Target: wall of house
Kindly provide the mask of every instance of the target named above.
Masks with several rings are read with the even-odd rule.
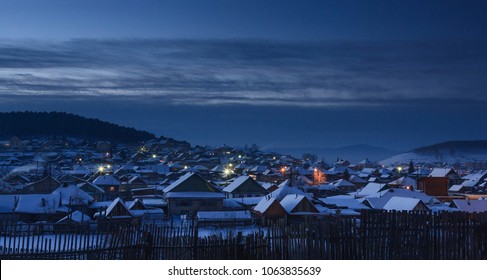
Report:
[[[199,211],[223,211],[223,199],[168,199],[168,209],[171,215],[177,215],[194,214]]]
[[[432,196],[448,196],[449,180],[447,177],[426,177],[428,178],[423,178],[418,181],[418,190],[422,190],[425,194]]]

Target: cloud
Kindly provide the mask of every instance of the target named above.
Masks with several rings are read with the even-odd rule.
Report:
[[[0,44],[0,95],[3,99],[24,96],[36,98],[74,98],[78,99],[109,98],[127,98],[137,101],[151,100],[175,105],[188,104],[204,106],[228,104],[264,106],[328,107],[333,106],[382,106],[403,104],[464,102],[469,103],[487,102],[484,90],[487,86],[487,53],[485,44],[477,43],[433,42],[404,42],[370,43],[362,42],[300,43],[251,41],[206,40],[73,40],[64,42],[16,41]]]

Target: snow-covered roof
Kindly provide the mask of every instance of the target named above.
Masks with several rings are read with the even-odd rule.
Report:
[[[211,169],[212,172],[216,172],[223,173],[225,169],[222,165],[218,165]]]
[[[56,213],[56,210],[60,207],[59,202],[59,196],[51,194],[30,194],[28,195],[18,195],[18,204],[15,210],[16,213],[42,214],[51,214]]]
[[[385,184],[370,182],[372,183],[368,183],[365,187],[358,191],[357,195],[360,196],[369,196],[373,197],[382,196],[386,191],[387,185]]]
[[[258,182],[259,184],[267,190],[273,186],[276,186],[276,184],[268,182]]]
[[[84,166],[80,165],[75,165],[71,171],[68,171],[68,174],[75,175],[87,175],[91,174],[90,170]]]
[[[341,179],[334,181],[332,184],[337,187],[352,187],[356,186],[352,183],[344,179]]]
[[[289,194],[280,201],[281,204],[286,211],[286,212],[291,213],[296,212],[294,211],[293,211],[300,202],[304,200],[307,200],[309,204],[313,206],[317,213],[318,211],[311,202],[307,199],[305,195]]]
[[[253,209],[253,210],[261,213],[265,213],[270,206],[274,203],[280,203],[275,198],[263,197],[259,202]]]
[[[66,216],[55,223],[62,223],[69,220],[70,221],[78,223],[88,222],[92,219],[88,216],[79,211],[76,211]]]
[[[431,205],[438,201],[434,198],[424,193],[405,189],[398,189],[392,188],[394,189],[389,189],[385,191],[381,197],[367,197],[366,199],[373,209],[382,209],[392,197],[411,198],[420,199],[423,203],[427,205]]]
[[[290,194],[305,195],[305,193],[301,190],[296,187],[291,186],[289,182],[289,180],[285,181],[279,185],[278,189],[277,189],[273,191],[268,196],[273,197],[280,201],[285,197]]]
[[[246,181],[249,180],[254,180],[249,176],[241,176],[239,177],[234,179],[233,182],[223,189],[224,192],[232,192],[240,186]]]
[[[58,188],[51,193],[54,195],[56,195],[60,197],[63,205],[86,205],[93,201],[94,199],[92,196],[83,191],[84,190],[79,189],[77,185],[71,184],[72,185],[58,187]]]
[[[367,183],[367,181],[363,179],[356,175],[351,175],[349,179],[349,181],[356,184],[359,183],[359,184],[362,183]]]
[[[199,171],[206,171],[210,170],[205,166],[201,165],[197,165],[193,167],[195,168],[194,169],[198,170]]]
[[[164,193],[167,194],[170,192],[205,192],[216,193],[219,191],[214,187],[207,181],[199,175],[195,173],[187,173],[182,176],[163,190]]]
[[[166,198],[194,198],[192,199],[199,198],[204,198],[211,199],[209,198],[218,199],[223,198],[226,196],[222,193],[216,192],[170,192],[166,193]]]
[[[229,209],[241,209],[243,208],[242,204],[238,203],[238,202],[231,198],[229,199],[224,199],[223,202],[223,207]]]
[[[114,214],[114,216],[131,216],[129,209],[127,207],[124,202],[121,198],[117,197],[108,207],[106,210],[106,216],[111,216],[109,215]],[[118,207],[123,213],[115,213],[115,212]]]
[[[350,196],[350,199],[338,198],[331,197],[323,198],[319,198],[319,200],[328,205],[335,205],[340,208],[347,207],[345,208],[358,210],[367,209],[371,209],[365,205],[357,200]]]
[[[416,181],[413,179],[409,177],[402,177],[388,183],[389,185],[404,186],[411,186],[414,188],[416,188]]]
[[[408,211],[412,211],[420,202],[421,204],[421,200],[416,198],[402,197],[393,197],[389,199],[389,201],[384,205],[383,209],[385,210]]]
[[[166,203],[162,198],[142,198],[144,205],[152,207],[161,207],[167,204]]]
[[[463,187],[464,186],[460,184],[457,184],[452,186],[449,188],[450,193],[451,192],[459,192]]]
[[[96,185],[92,183],[88,182],[81,182],[83,183],[78,183],[77,186],[78,188],[82,188],[82,187],[87,185],[91,188],[92,188],[96,191],[100,193],[105,193],[105,191],[103,189]]]
[[[487,200],[468,200],[470,199],[462,200],[454,199],[451,205],[455,207],[459,210],[465,212],[471,213],[478,212],[487,212]]]
[[[429,177],[445,177],[451,172],[455,172],[450,168],[434,168],[428,176]]]
[[[462,183],[461,185],[468,188],[474,187],[478,182],[477,180],[467,180],[463,182]]]
[[[93,184],[95,184],[99,186],[108,185],[120,185],[120,182],[112,175],[102,175],[93,180]]]

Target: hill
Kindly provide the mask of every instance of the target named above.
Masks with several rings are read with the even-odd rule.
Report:
[[[447,152],[452,155],[461,154],[469,154],[482,153],[487,152],[487,141],[480,140],[478,141],[450,141],[422,147],[414,149],[413,152],[420,154],[428,154],[433,155]]]
[[[154,134],[144,131],[118,125],[92,118],[87,118],[69,113],[59,112],[8,112],[4,113],[0,113],[0,138],[8,138],[15,136],[22,138],[53,137],[74,137],[92,140],[107,140],[116,143],[132,143],[140,141],[144,141],[156,138]]]
[[[305,153],[311,153],[317,155],[319,160],[324,159],[329,162],[334,162],[338,158],[346,159],[352,162],[356,163],[363,160],[367,158],[372,161],[376,161],[397,154],[397,151],[393,151],[382,147],[368,145],[359,144],[357,145],[346,146],[335,148],[278,148],[272,149],[280,153],[293,155],[299,159]]]
[[[439,162],[448,164],[463,163],[471,161],[487,161],[487,141],[480,140],[478,141],[450,141],[417,148],[407,153],[399,154],[381,161],[380,163],[386,165],[400,164],[401,163],[405,164],[412,160],[412,161],[420,163],[435,163]]]

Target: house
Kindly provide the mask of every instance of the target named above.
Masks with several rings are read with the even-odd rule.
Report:
[[[420,211],[429,210],[428,208],[420,199],[416,198],[397,197],[393,197],[389,199],[389,201],[384,205],[383,209],[385,210],[406,211]]]
[[[82,177],[87,176],[91,174],[91,172],[89,169],[82,165],[75,165],[73,168],[73,170],[68,171],[68,173],[74,176],[77,176]]]
[[[401,188],[416,189],[417,187],[417,185],[416,180],[413,179],[409,177],[404,176],[388,183],[389,186],[393,188]]]
[[[163,192],[164,197],[167,203],[167,209],[170,215],[177,215],[190,214],[194,215],[199,211],[219,211],[223,209],[223,200],[225,196],[206,180],[196,173],[187,173],[182,176],[176,181],[164,189]]]
[[[80,226],[78,225],[88,224],[92,221],[90,217],[84,214],[80,211],[76,211],[72,213],[71,213],[59,220],[55,223],[54,228],[58,230],[71,230],[73,229],[73,225]]]
[[[448,186],[452,186],[455,184],[457,184],[461,183],[461,178],[457,172],[456,172],[451,168],[434,168],[428,176],[428,177],[435,178],[447,178],[448,180]]]
[[[387,184],[384,184],[372,182],[367,184],[364,188],[359,190],[356,194],[357,197],[379,197],[386,193],[388,188],[389,188]]]
[[[369,182],[363,179],[357,175],[351,175],[348,181],[354,184],[357,188],[361,188],[365,187],[368,183]]]
[[[117,197],[116,199],[112,201],[104,211],[101,211],[94,214],[95,219],[96,218],[102,219],[113,220],[119,222],[132,222],[134,217],[122,199]]]
[[[293,215],[300,214],[319,213],[318,209],[314,206],[314,205],[305,195],[289,194],[280,201],[280,202],[282,206],[288,214]]]
[[[60,199],[58,195],[48,194],[24,194],[15,196],[16,198],[14,214],[15,213],[19,215],[20,220],[25,221],[54,221],[58,220],[64,216],[69,210],[68,208],[61,206]]]
[[[84,182],[84,180],[77,177],[71,174],[64,174],[57,178],[57,180],[62,184],[77,184],[83,182]]]
[[[78,184],[77,185],[78,188],[91,196],[97,201],[102,201],[107,199],[109,198],[105,196],[105,191],[101,188],[94,184],[85,181]]]
[[[154,219],[161,219],[164,215],[164,211],[160,208],[155,208],[147,207],[142,200],[138,199],[134,199],[136,200],[126,204],[131,214],[135,217],[143,217],[141,218],[147,220]]]
[[[252,178],[248,176],[241,176],[237,178],[230,184],[222,190],[225,194],[227,198],[232,198],[253,197],[260,197],[268,194],[269,192],[261,185]]]
[[[262,198],[260,202],[253,208],[252,212],[258,217],[262,218],[262,220],[275,220],[280,219],[285,217],[287,213],[285,209],[282,206],[277,199],[272,197],[267,196],[263,198]]]
[[[320,201],[325,204],[328,208],[343,209],[349,209],[357,211],[367,210],[371,209],[365,205],[361,202],[356,199],[352,196],[348,195],[338,195],[336,196],[332,196],[324,198],[319,198]]]
[[[305,195],[305,193],[300,189],[296,187],[291,185],[290,180],[286,180],[280,184],[277,189],[271,192],[268,196],[274,198],[275,198],[279,201],[281,201],[285,197],[290,194]]]
[[[31,183],[30,179],[27,177],[21,174],[17,174],[19,173],[15,174],[10,175],[12,176],[7,176],[4,178],[4,182],[6,182],[12,185],[24,185],[30,183]]]
[[[52,194],[59,197],[60,201],[60,205],[71,207],[80,207],[87,206],[94,201],[93,197],[82,190],[78,188],[78,186],[73,184],[69,185],[68,184],[64,184],[52,192]]]
[[[121,184],[113,175],[101,175],[92,181],[92,183],[102,188],[107,193],[117,193],[119,192],[119,188]]]
[[[131,178],[126,182],[121,183],[120,186],[120,192],[127,192],[132,190],[133,189],[137,189],[147,187],[148,184],[147,183],[145,180],[138,176],[134,176]]]
[[[337,187],[340,191],[345,192],[352,192],[356,190],[356,185],[344,179],[340,179],[330,183],[334,186]]]
[[[383,209],[389,200],[394,197],[419,199],[426,205],[433,205],[439,201],[433,197],[421,192],[405,189],[398,189],[392,188],[389,189],[379,197],[367,197],[363,203],[369,207],[373,209]]]
[[[46,194],[50,193],[54,190],[61,186],[61,183],[50,175],[49,175],[38,181],[31,183],[27,184],[21,191],[20,189],[20,193],[27,194]]]

